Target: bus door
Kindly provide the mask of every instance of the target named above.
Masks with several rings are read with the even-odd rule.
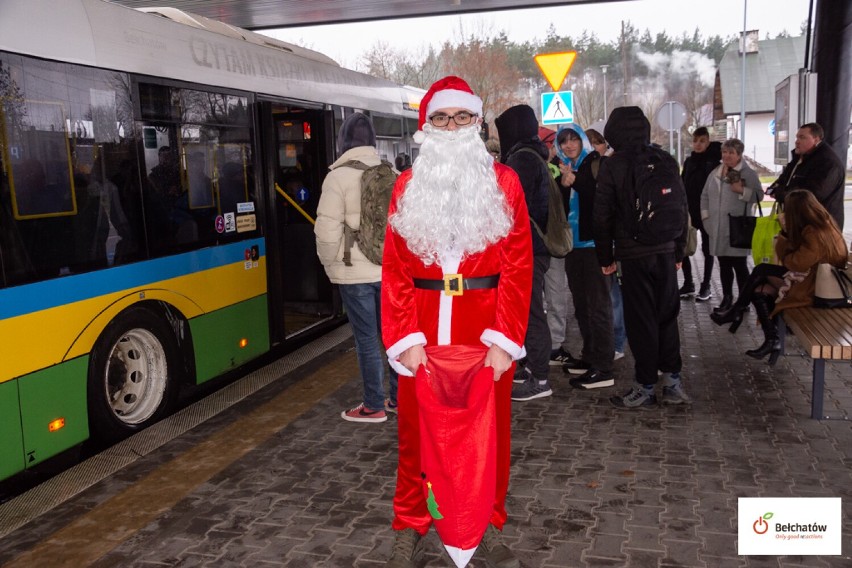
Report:
[[[327,121],[330,113],[321,109],[281,102],[270,102],[260,104],[262,121],[267,127],[263,135],[266,177],[272,221],[267,243],[270,285],[269,298],[272,315],[273,337],[279,340],[286,339],[328,320],[335,315],[332,287],[316,254],[314,227],[322,183],[329,163],[331,125]]]

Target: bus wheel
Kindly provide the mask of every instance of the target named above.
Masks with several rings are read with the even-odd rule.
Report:
[[[143,308],[130,308],[107,326],[93,349],[89,366],[88,393],[91,436],[106,441],[117,441],[146,427],[170,412],[178,392],[180,367],[178,346],[170,326],[152,312]]]

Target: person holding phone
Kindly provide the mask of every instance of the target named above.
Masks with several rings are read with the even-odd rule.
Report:
[[[613,312],[610,291],[610,278],[602,273],[597,258],[593,233],[593,211],[596,192],[596,179],[603,157],[594,149],[582,128],[573,122],[561,127],[557,134],[557,155],[560,159],[560,176],[558,181],[563,191],[563,198],[574,235],[574,247],[565,260],[565,268],[583,344],[581,356],[578,361],[569,361],[563,364],[563,371],[568,374],[577,375],[568,382],[573,387],[583,390],[614,386],[614,378],[612,373],[614,349]]]

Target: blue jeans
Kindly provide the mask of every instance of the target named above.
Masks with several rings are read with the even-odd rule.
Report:
[[[362,377],[364,390],[364,405],[371,410],[383,410],[385,397],[384,390],[384,371],[387,360],[381,342],[381,317],[380,313],[381,291],[381,282],[339,285],[342,301],[353,331],[359,368]],[[397,373],[390,368],[390,386],[388,398],[396,404],[398,379]]]
[[[624,353],[626,334],[624,322],[623,301],[620,285],[618,281],[617,273],[613,273],[610,278],[612,278],[610,292],[611,299],[613,310],[614,338],[614,345],[615,351]]]

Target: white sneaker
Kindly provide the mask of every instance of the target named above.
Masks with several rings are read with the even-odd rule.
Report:
[[[624,357],[625,356],[624,352],[619,351],[615,351],[613,360],[616,361]]]

